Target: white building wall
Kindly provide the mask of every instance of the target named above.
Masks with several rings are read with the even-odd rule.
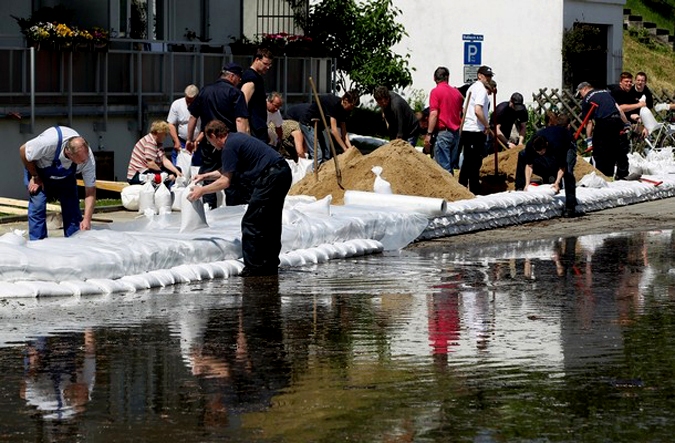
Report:
[[[482,63],[491,67],[496,74],[494,79],[498,84],[498,102],[507,100],[512,92],[521,92],[527,102],[532,102],[532,93],[537,93],[540,88],[561,88],[563,83],[562,72],[562,40],[564,27],[572,26],[575,20],[604,24],[614,24],[614,35],[611,39],[613,56],[608,64],[611,76],[620,70],[620,56],[622,37],[622,10],[626,0],[545,0],[460,0],[446,1],[394,0],[394,4],[403,12],[399,19],[409,35],[392,50],[400,54],[410,53],[410,65],[414,68],[412,89],[422,89],[427,96],[434,85],[433,72],[437,66],[446,66],[450,71],[450,83],[455,86],[463,85],[464,55],[463,34],[483,34],[482,51]]]

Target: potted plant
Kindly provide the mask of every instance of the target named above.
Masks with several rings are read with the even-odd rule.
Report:
[[[257,42],[252,41],[245,36],[240,37],[242,38],[237,38],[231,37],[231,42],[229,45],[232,55],[253,55],[255,52],[258,46]]]
[[[290,57],[308,57],[316,55],[314,46],[311,37],[306,36],[302,35],[289,35],[287,38],[287,42],[285,48],[285,54]]]

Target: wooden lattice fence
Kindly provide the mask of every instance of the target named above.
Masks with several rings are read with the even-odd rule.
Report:
[[[545,113],[550,110],[554,112],[569,114],[573,128],[575,132],[581,124],[584,116],[581,115],[581,98],[575,98],[573,91],[565,90],[544,88],[539,90],[538,94],[532,93],[533,103],[530,109],[530,113],[535,115],[534,119],[529,119],[535,121],[538,127],[543,127]],[[654,103],[675,103],[675,93],[663,89],[659,90],[651,90],[654,98]],[[670,119],[669,111],[665,111],[659,112],[652,110],[657,120],[661,121]]]

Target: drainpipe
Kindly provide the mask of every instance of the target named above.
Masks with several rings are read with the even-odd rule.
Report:
[[[30,112],[31,116],[30,121],[30,134],[34,133],[35,117],[35,47],[30,47],[29,57],[30,59]]]

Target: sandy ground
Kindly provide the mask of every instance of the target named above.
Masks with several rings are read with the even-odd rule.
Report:
[[[534,222],[495,229],[451,236],[430,241],[451,245],[466,245],[493,242],[500,242],[573,236],[577,236],[625,231],[637,231],[667,229],[675,229],[675,197],[593,212],[581,217],[573,219],[557,218],[539,222]],[[140,216],[137,212],[122,210],[123,211],[105,212],[95,214],[95,218],[102,221],[92,223],[96,226],[104,226],[110,221],[128,221]],[[15,229],[27,230],[27,221],[16,221],[0,224],[0,235]],[[50,229],[50,236],[62,236],[62,231],[58,229]],[[408,248],[414,248],[429,242],[411,244]]]

